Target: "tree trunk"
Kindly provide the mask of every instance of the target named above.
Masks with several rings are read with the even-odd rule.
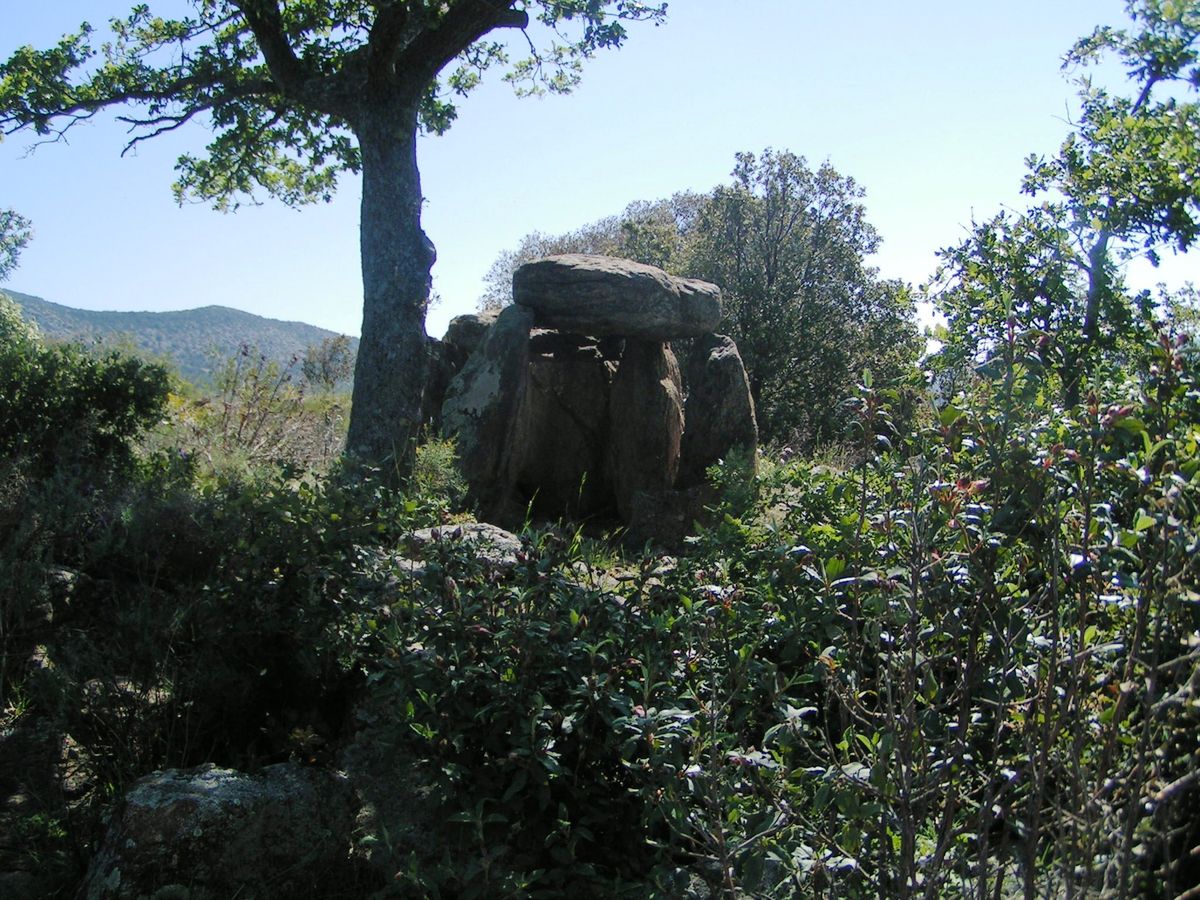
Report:
[[[1099,338],[1101,304],[1110,289],[1110,281],[1108,269],[1108,248],[1112,234],[1106,229],[1101,229],[1096,242],[1088,251],[1088,285],[1084,318],[1081,329],[1080,345],[1070,350],[1065,360],[1063,377],[1064,383],[1064,401],[1067,406],[1075,406],[1080,400],[1081,383],[1085,374],[1089,374],[1096,355],[1096,348]]]
[[[420,226],[422,196],[416,157],[417,113],[415,105],[403,109],[367,108],[355,128],[362,154],[362,193],[360,235],[363,284],[363,322],[355,376],[347,448],[348,455],[362,462],[382,466],[389,476],[404,476],[409,470],[421,416],[427,361],[425,315],[431,288],[430,270],[435,259],[434,248]]]

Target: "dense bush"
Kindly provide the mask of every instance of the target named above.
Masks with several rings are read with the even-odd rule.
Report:
[[[11,299],[0,293],[0,666],[0,698],[7,700],[12,674],[22,663],[50,609],[57,567],[75,565],[80,543],[105,525],[107,505],[136,465],[130,440],[159,418],[167,390],[167,375],[161,368],[118,353],[94,355],[77,346],[44,344],[35,330],[24,323]]]
[[[738,703],[730,704],[721,753],[710,756],[704,777],[724,803],[712,822],[752,821],[716,842],[690,815],[689,793],[676,789],[679,829],[692,840],[742,848],[730,870],[743,874],[771,861],[797,894],[908,896],[914,894],[1175,896],[1198,882],[1188,851],[1200,841],[1188,799],[1197,769],[1195,679],[1200,670],[1195,459],[1200,393],[1174,338],[1162,334],[1148,352],[1146,374],[1106,386],[1075,411],[1048,404],[1036,378],[1010,352],[998,375],[940,410],[935,427],[899,442],[849,474],[782,471],[763,501],[778,519],[764,526],[728,522],[714,549],[737,621],[751,621]],[[861,413],[865,450],[889,435],[867,390]]]
[[[298,355],[283,366],[250,345],[242,345],[237,353],[217,366],[211,391],[188,386],[170,396],[168,422],[153,438],[152,446],[196,456],[203,470],[237,471],[246,476],[257,467],[286,465],[302,470],[327,471],[342,452],[348,419],[349,397],[335,392],[338,375],[336,361],[329,358],[335,351],[326,348],[323,369],[317,348],[310,348],[311,354],[302,363]],[[301,368],[310,373],[301,378]]]
[[[129,440],[158,419],[167,393],[167,374],[162,368],[114,351],[94,356],[78,345],[43,343],[35,330],[23,322],[12,300],[0,293],[0,454],[9,459],[19,459],[41,476],[65,468],[111,469],[129,461]]]
[[[445,502],[425,490],[413,501],[384,488],[375,473],[332,471],[321,477],[212,443],[173,447],[164,435],[195,435],[175,421],[147,444],[138,437],[175,408],[164,405],[169,384],[164,370],[123,355],[44,343],[6,303],[0,318],[0,693],[4,722],[0,750],[0,787],[15,783],[35,799],[16,822],[0,810],[0,830],[41,835],[15,848],[0,845],[0,870],[33,865],[70,883],[86,860],[103,808],[129,781],[155,768],[213,762],[249,767],[285,758],[307,741],[327,739],[342,726],[342,702],[354,679],[354,620],[340,612],[353,586],[354,553],[359,545],[392,540],[419,524],[441,520]],[[274,405],[246,377],[229,381],[230,421],[246,407],[289,424],[298,407]],[[59,781],[60,753],[82,759],[73,795],[65,795]],[[445,476],[444,467],[430,464],[428,477]],[[228,429],[199,433],[226,437]]]
[[[404,888],[474,896],[559,896],[567,884],[584,895],[679,896],[690,881],[719,896],[1176,896],[1200,883],[1191,850],[1200,840],[1192,808],[1200,757],[1195,690],[1200,671],[1197,487],[1200,391],[1177,336],[1150,336],[1141,371],[1099,387],[1079,409],[1053,405],[1022,360],[1016,334],[989,378],[939,409],[922,432],[897,436],[888,423],[884,393],[864,384],[857,409],[861,464],[845,471],[794,462],[766,469],[749,506],[737,472],[718,472],[730,484],[721,521],[681,559],[648,556],[623,568],[594,569],[578,536],[543,536],[508,580],[475,559],[447,552],[430,557],[426,579],[371,621],[370,677],[398,715],[396,744],[433,775],[458,850],[441,866],[402,870]]]

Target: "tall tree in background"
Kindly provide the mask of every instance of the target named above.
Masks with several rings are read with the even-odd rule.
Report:
[[[362,172],[361,249],[364,290],[364,313],[348,445],[349,452],[369,462],[406,461],[420,418],[426,364],[424,320],[435,253],[419,222],[422,197],[416,159],[418,131],[444,132],[456,115],[446,91],[463,96],[478,84],[485,69],[508,61],[504,45],[483,39],[500,28],[537,29],[547,38],[539,48],[530,32],[530,57],[514,62],[507,77],[525,91],[567,91],[577,82],[580,61],[597,49],[622,45],[628,21],[662,21],[666,4],[621,0],[199,0],[191,0],[192,13],[180,19],[160,19],[143,3],[110,24],[111,36],[98,45],[95,30],[86,23],[48,50],[23,47],[0,67],[0,135],[27,129],[55,138],[109,106],[127,109],[121,117],[134,134],[125,149],[199,119],[215,132],[204,157],[185,155],[178,162],[177,197],[192,196],[227,211],[259,189],[293,206],[330,198],[341,172]]]
[[[850,393],[865,367],[882,383],[902,374],[916,359],[918,347],[911,297],[902,283],[882,280],[864,261],[881,243],[877,232],[866,220],[862,188],[826,163],[814,171],[794,153],[766,151],[762,154],[738,153],[732,184],[717,188],[699,214],[687,252],[686,274],[720,284],[724,297],[723,328],[736,340],[747,369],[763,435],[769,439],[796,442],[803,446],[842,436],[840,401]]]
[[[810,449],[815,443],[844,437],[841,400],[852,394],[863,369],[870,369],[880,385],[910,372],[920,350],[911,294],[903,283],[884,280],[864,261],[879,245],[879,235],[866,220],[862,188],[827,164],[814,171],[796,154],[767,150],[761,155],[738,153],[732,182],[707,194],[681,193],[665,200],[632,203],[623,213],[559,236],[528,234],[516,250],[503,252],[490,269],[480,306],[495,307],[511,302],[511,274],[519,264],[554,253],[595,253],[621,256],[661,267],[671,273],[715,282],[723,290],[723,318],[720,328],[736,340],[750,379],[761,433],[766,439]]]
[[[4,281],[16,267],[21,252],[32,237],[31,222],[11,209],[0,209],[0,281]]]
[[[1151,305],[1149,294],[1131,296],[1124,283],[1123,266],[1133,255],[1144,254],[1156,263],[1164,247],[1183,253],[1200,237],[1200,105],[1192,98],[1200,84],[1200,5],[1194,1],[1130,0],[1127,6],[1133,29],[1100,28],[1078,42],[1066,56],[1066,67],[1087,66],[1110,54],[1119,59],[1133,84],[1132,96],[1119,96],[1082,80],[1078,121],[1054,157],[1030,157],[1024,191],[1047,199],[1021,214],[1004,213],[975,227],[966,242],[943,252],[944,265],[938,302],[948,321],[943,365],[960,367],[986,357],[994,347],[1005,345],[1009,328],[1029,335],[1034,350],[1026,362],[1045,371],[1068,406],[1080,400],[1082,386],[1097,376],[1105,359],[1120,364],[1122,344]]]

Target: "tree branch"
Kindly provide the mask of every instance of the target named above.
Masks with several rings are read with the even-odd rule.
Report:
[[[357,90],[359,57],[363,48],[347,53],[341,71],[325,74],[315,72],[298,57],[287,35],[278,0],[232,0],[235,7],[241,11],[262,54],[279,93],[301,105],[344,120],[351,119],[353,107],[352,99]]]
[[[1200,780],[1200,771],[1194,770],[1167,785],[1152,796],[1153,802],[1157,804],[1172,800],[1177,796],[1191,790]]]
[[[371,28],[368,40],[369,53],[368,62],[368,76],[372,81],[381,82],[389,80],[392,76],[392,64],[409,20],[407,5],[400,3],[392,3],[379,8],[376,19]]]
[[[443,68],[463,50],[496,28],[527,28],[529,20],[527,13],[511,9],[514,0],[459,0],[449,10],[442,20],[426,28],[406,47],[401,50],[396,61],[396,71],[402,74],[406,83],[422,93]]]
[[[70,98],[59,107],[27,111],[27,115],[8,114],[0,117],[0,135],[12,134],[31,124],[41,134],[55,132],[56,140],[62,139],[70,128],[108,107],[129,103],[179,103],[185,108],[181,114],[190,117],[202,109],[210,109],[230,100],[279,93],[275,84],[261,80],[250,80],[230,86],[218,77],[205,78],[189,76],[180,78],[156,88],[133,89],[116,92],[88,100]],[[224,88],[219,95],[206,99],[197,99],[191,102],[180,100],[180,94],[192,90],[204,91]],[[151,125],[174,117],[164,116],[142,120],[126,117],[119,120],[135,125]],[[69,120],[60,128],[51,128],[50,123],[58,119]],[[126,151],[132,147],[135,141],[125,147]]]
[[[212,109],[215,104],[209,104],[197,105],[178,115],[157,116],[151,119],[139,119],[132,117],[117,117],[117,121],[128,124],[131,131],[136,128],[154,128],[149,133],[136,135],[127,142],[120,155],[124,157],[144,141],[178,129],[200,113]]]
[[[301,92],[304,80],[304,68],[287,38],[277,0],[234,0],[236,7],[242,12],[261,51],[273,78],[283,93],[297,95]]]
[[[234,100],[278,92],[273,84],[265,81],[250,81],[202,101],[192,104],[178,114],[165,114],[142,118],[134,116],[117,116],[117,120],[130,126],[130,131],[139,128],[153,129],[149,133],[137,135],[130,139],[121,152],[122,157],[135,149],[137,145],[145,141],[177,129],[201,113],[215,109]]]

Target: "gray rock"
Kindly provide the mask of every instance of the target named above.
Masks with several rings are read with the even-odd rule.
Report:
[[[688,394],[685,406],[685,422],[677,487],[689,487],[704,483],[707,468],[721,460],[734,448],[742,448],[753,461],[758,438],[754,406],[747,375],[734,341],[726,336],[710,334],[696,340],[687,364]]]
[[[520,505],[522,514],[530,502],[537,513],[554,517],[562,515],[588,515],[603,505],[609,494],[603,475],[604,449],[608,428],[608,406],[612,372],[595,343],[578,343],[556,332],[535,332],[526,386],[509,437],[509,461],[505,474],[515,503]]]
[[[487,508],[504,501],[503,488],[500,476],[508,435],[528,374],[529,340],[533,322],[533,312],[523,307],[511,306],[502,311],[480,347],[450,384],[442,408],[442,429],[445,434],[457,437],[457,449],[460,467],[473,495]]]
[[[457,316],[450,320],[443,342],[459,350],[466,359],[481,346],[488,332],[500,314],[500,310],[487,310],[482,312]]]
[[[457,436],[460,465],[474,500],[487,518],[506,525],[522,520],[530,506],[540,516],[589,516],[617,510],[627,525],[633,521],[633,495],[703,485],[705,469],[739,446],[754,454],[758,434],[745,370],[732,339],[710,334],[720,317],[719,289],[704,282],[675,278],[656,268],[609,257],[562,255],[527,263],[513,276],[516,305],[505,308],[489,327],[478,317],[459,317],[442,347],[468,345],[482,332],[483,341],[448,387],[442,408],[443,432]],[[689,362],[690,394],[686,429],[678,364],[664,340],[698,338]],[[691,512],[642,515],[643,522],[672,520],[676,534]]]
[[[422,423],[435,432],[440,430],[442,405],[451,382],[465,364],[466,356],[451,344],[428,337],[427,346],[428,363],[426,373],[426,382],[422,402]]]
[[[610,432],[607,469],[622,519],[627,522],[631,520],[633,495],[638,491],[657,491],[672,487],[678,470],[683,424],[681,380],[678,364],[671,350],[663,343],[629,340],[612,386],[610,405]]]
[[[516,303],[536,311],[538,326],[597,336],[614,336],[659,341],[698,336],[716,328],[721,316],[719,287],[708,283],[674,277],[655,267],[610,257],[569,254],[543,258],[521,266],[514,272],[513,291]]]
[[[511,569],[518,564],[517,554],[523,549],[520,537],[497,526],[483,522],[420,529],[408,536],[406,540],[419,554],[426,555],[438,544],[459,543],[470,546],[477,557],[500,569]]]
[[[178,888],[191,898],[249,896],[261,899],[319,895],[336,888],[341,896],[357,876],[350,858],[350,839],[355,822],[356,806],[352,788],[343,776],[290,763],[270,766],[255,776],[210,765],[191,770],[168,770],[152,774],[133,784],[91,864],[79,895],[87,900],[148,897]]]

